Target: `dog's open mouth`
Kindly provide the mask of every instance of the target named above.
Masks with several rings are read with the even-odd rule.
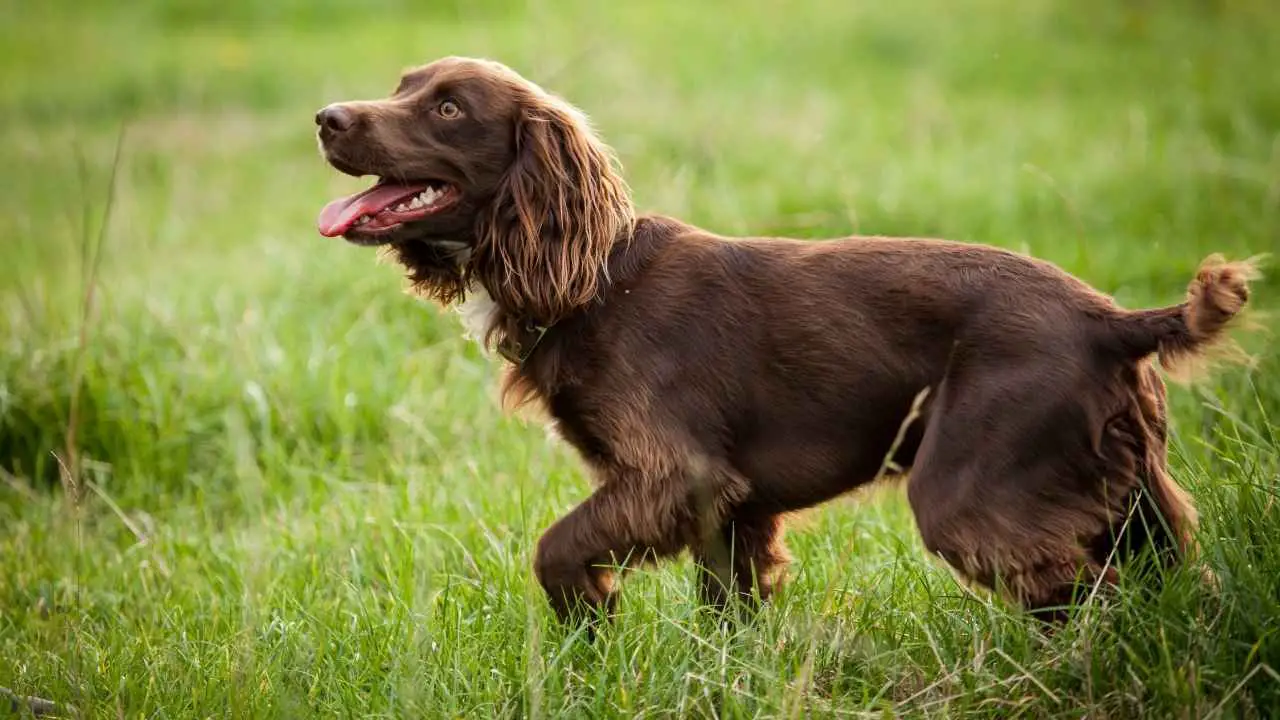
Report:
[[[373,239],[389,234],[402,225],[436,214],[456,203],[460,195],[455,186],[439,181],[426,181],[418,183],[398,183],[380,179],[372,188],[359,193],[334,200],[324,207],[318,219],[318,232],[327,237],[346,236],[350,239]]]

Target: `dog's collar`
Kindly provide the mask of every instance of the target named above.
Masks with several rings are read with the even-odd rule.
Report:
[[[517,366],[521,366],[534,351],[550,327],[538,325],[530,321],[525,321],[519,325],[518,330],[505,336],[497,345],[496,349],[499,354],[508,361]]]

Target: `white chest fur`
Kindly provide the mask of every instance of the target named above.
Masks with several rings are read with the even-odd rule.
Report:
[[[454,308],[459,315],[464,329],[464,336],[482,345],[486,334],[496,317],[498,306],[482,285],[476,284],[467,289],[465,300]]]

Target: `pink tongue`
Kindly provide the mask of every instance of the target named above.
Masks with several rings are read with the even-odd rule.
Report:
[[[318,219],[318,232],[327,237],[343,236],[361,216],[368,215],[372,216],[403,199],[408,198],[429,188],[428,184],[412,185],[380,183],[365,191],[332,201],[323,208]]]

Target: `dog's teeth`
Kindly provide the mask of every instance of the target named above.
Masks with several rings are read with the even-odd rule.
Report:
[[[422,200],[419,196],[415,196],[412,200],[409,205],[411,209],[415,209],[423,207],[424,204]]]

